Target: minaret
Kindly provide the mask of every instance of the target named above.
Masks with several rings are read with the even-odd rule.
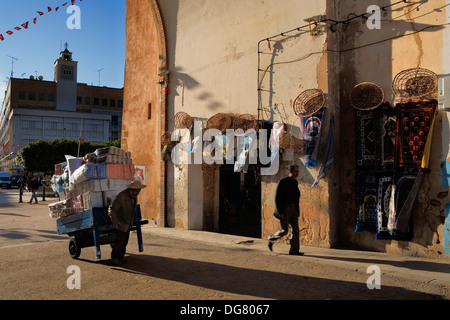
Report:
[[[76,112],[77,80],[77,61],[72,61],[72,54],[73,53],[69,52],[67,42],[65,45],[65,50],[60,53],[60,58],[55,61],[55,80],[57,89],[56,90],[56,110],[61,111],[71,111]]]

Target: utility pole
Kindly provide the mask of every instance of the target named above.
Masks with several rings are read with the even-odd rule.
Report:
[[[17,59],[19,58],[12,57],[14,56],[6,55],[13,60],[12,61],[11,76],[9,77],[13,78],[13,74],[14,74],[13,70],[14,62],[19,60]]]

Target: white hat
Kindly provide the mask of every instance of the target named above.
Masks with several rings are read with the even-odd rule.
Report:
[[[146,185],[142,184],[143,183],[139,180],[136,180],[132,181],[128,186],[127,184],[127,188],[134,189],[142,189],[147,187]]]

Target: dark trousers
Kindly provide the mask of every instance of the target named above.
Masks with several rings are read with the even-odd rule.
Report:
[[[286,207],[284,214],[284,217],[280,221],[281,225],[281,229],[277,231],[273,236],[269,236],[269,241],[275,241],[279,239],[288,234],[290,225],[292,230],[290,240],[290,253],[298,253],[300,248],[299,237],[299,232],[300,234],[298,220],[299,214],[293,205]]]
[[[125,232],[115,229],[116,236],[114,241],[112,247],[111,259],[116,259],[120,261],[122,261],[124,257],[126,251],[126,247],[128,243],[130,231]]]

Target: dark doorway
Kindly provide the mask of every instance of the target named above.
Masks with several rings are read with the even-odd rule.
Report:
[[[261,184],[259,176],[259,171],[256,166],[250,166],[247,173],[234,173],[234,165],[223,165],[220,169],[220,197],[219,220],[219,232],[221,233],[259,238],[261,237]]]

